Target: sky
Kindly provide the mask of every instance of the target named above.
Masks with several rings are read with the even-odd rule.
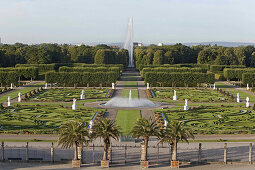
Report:
[[[129,18],[133,16],[133,23],[134,41],[145,43],[145,44],[172,43],[207,42],[216,41],[239,42],[255,42],[255,0],[0,0],[0,36],[3,43],[13,43],[18,42],[30,44],[41,43],[72,43],[76,44],[83,43],[91,43],[104,42],[108,43],[119,42],[124,42]]]

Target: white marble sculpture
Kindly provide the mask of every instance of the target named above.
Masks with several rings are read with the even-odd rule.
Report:
[[[89,124],[89,133],[92,133],[93,121],[92,119]]]
[[[147,89],[150,89],[149,83],[147,83]]]
[[[13,83],[11,83],[10,89],[13,89]]]
[[[246,97],[246,106],[248,109],[249,105],[249,97]]]
[[[247,84],[247,90],[249,90],[249,84]]]
[[[116,84],[112,83],[112,89],[115,89],[115,85]]]
[[[46,90],[48,88],[48,84],[46,82],[45,87]]]
[[[8,104],[7,102],[8,107],[11,106],[11,98],[12,97],[8,96]]]
[[[76,99],[74,97],[73,100],[72,110],[77,110]]]
[[[214,83],[213,91],[214,90],[216,90],[216,84]]]
[[[185,103],[184,108],[185,111],[189,110],[188,103],[188,99],[185,99]]]
[[[85,99],[85,92],[86,91],[82,90],[82,94],[80,95],[80,99],[83,100]]]
[[[21,93],[19,91],[18,96],[18,102],[21,102]]]
[[[176,90],[174,90],[174,93],[173,100],[177,100]]]
[[[240,97],[238,92],[237,94],[237,103],[241,102],[240,101]]]

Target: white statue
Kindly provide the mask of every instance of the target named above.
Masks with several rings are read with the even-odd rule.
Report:
[[[249,105],[249,97],[246,97],[246,106],[248,109]]]
[[[241,102],[240,101],[240,97],[238,92],[237,94],[237,103]]]
[[[48,84],[46,82],[45,87],[46,90],[48,88]]]
[[[115,85],[116,84],[112,83],[112,89],[115,89]]]
[[[13,89],[13,83],[11,83],[10,89]]]
[[[150,89],[149,83],[147,83],[147,89]]]
[[[73,100],[72,110],[77,110],[76,99],[74,97]]]
[[[249,90],[249,84],[247,84],[247,90]]]
[[[216,90],[216,86],[214,82],[214,85],[213,90]]]
[[[174,90],[174,93],[173,100],[177,100],[176,90]]]
[[[12,97],[8,96],[8,104],[7,102],[8,107],[11,106],[11,98]]]
[[[185,103],[184,108],[185,111],[189,110],[188,103],[188,99],[185,99]]]
[[[85,99],[85,92],[86,91],[82,90],[82,94],[80,95],[80,99],[83,100]]]
[[[21,102],[21,93],[19,91],[18,96],[18,102]]]
[[[89,124],[89,133],[92,133],[93,121],[92,119]]]

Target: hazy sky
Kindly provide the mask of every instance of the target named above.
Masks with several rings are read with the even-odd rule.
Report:
[[[0,35],[3,43],[13,43],[17,42],[30,43],[40,43],[44,42],[59,43],[75,43],[98,42],[120,42],[124,41],[129,17],[133,16],[134,22],[134,40],[139,42],[148,43],[156,43],[161,42],[165,43],[188,42],[223,41],[248,42],[255,42],[255,0],[0,0]]]

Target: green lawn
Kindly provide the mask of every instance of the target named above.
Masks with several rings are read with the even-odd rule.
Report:
[[[125,87],[132,88],[137,88],[137,82],[135,81],[125,81],[124,84]]]
[[[28,101],[39,102],[37,101],[50,102],[64,102],[71,101],[74,99],[72,98],[80,99],[80,96],[83,89],[65,88],[66,89],[60,88],[62,89],[55,88],[57,89],[49,89],[45,90],[42,92],[33,96],[33,97],[27,100]],[[104,99],[108,91],[108,89],[94,89],[88,88],[90,89],[84,89],[85,91],[85,99]]]
[[[215,82],[216,88],[232,88],[232,87],[220,82]]]
[[[12,99],[19,97],[18,96],[19,91],[22,95],[31,91],[40,87],[41,87],[42,83],[40,82],[41,83],[37,83],[35,84],[30,86],[23,89],[18,90],[8,94],[4,95],[0,97],[0,103],[7,102],[8,99],[7,99],[9,95],[11,98]]]
[[[118,110],[117,116],[116,118],[116,122],[119,127],[120,125],[121,130],[121,134],[124,135],[130,135],[130,133],[135,124],[136,121],[141,118],[140,114],[140,110]]]
[[[138,98],[138,90],[133,90],[132,88],[131,93],[132,98]],[[122,97],[124,97],[128,98],[129,96],[130,90],[126,90],[128,89],[122,91]]]
[[[167,109],[157,110],[153,112],[163,112],[165,115],[168,121],[175,120],[184,121],[186,126],[190,126],[193,131],[197,134],[245,134],[250,133],[255,134],[255,112],[248,109],[244,106],[239,106],[224,105],[220,106],[200,106],[184,112],[183,107],[176,107]]]
[[[68,121],[73,120],[79,120],[82,122],[89,122],[92,118],[95,113],[104,109],[85,108],[87,107],[79,108],[78,106],[78,110],[72,110],[70,106],[68,108],[61,106],[42,105],[28,106],[24,106],[18,105],[15,107],[9,107],[5,109],[0,111],[0,125],[1,123],[0,133],[24,133],[26,132],[36,134],[56,134],[60,126]]]
[[[174,90],[176,90],[177,94],[177,97],[178,101],[183,101],[186,99],[193,102],[229,102],[229,98],[225,96],[214,90],[210,89],[205,89],[199,88],[201,89],[191,88],[178,88],[172,89],[172,88],[170,89],[152,89],[153,92],[156,98],[161,99],[170,99],[172,100],[174,94]]]

